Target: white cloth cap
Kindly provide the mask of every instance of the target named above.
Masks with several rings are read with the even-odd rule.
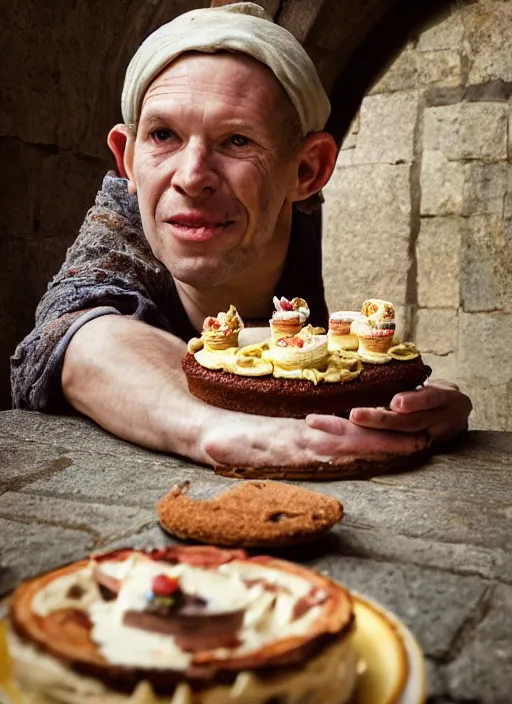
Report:
[[[149,86],[161,71],[180,55],[189,51],[212,53],[221,50],[244,53],[251,56],[270,68],[288,95],[297,112],[304,134],[324,129],[330,110],[330,104],[313,63],[299,42],[285,29],[274,23],[271,18],[260,6],[250,2],[245,2],[214,8],[203,8],[184,13],[155,31],[142,43],[128,66],[122,94],[122,113],[125,124],[136,124],[139,118],[143,98]]]

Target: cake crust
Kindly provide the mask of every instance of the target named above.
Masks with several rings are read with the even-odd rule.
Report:
[[[258,377],[245,377],[228,372],[210,370],[200,365],[191,353],[187,353],[182,363],[188,382],[189,390],[193,395],[209,404],[229,410],[265,416],[303,418],[312,413],[329,414],[348,417],[351,408],[358,407],[388,406],[394,395],[399,392],[413,390],[425,382],[432,370],[419,358],[408,361],[393,361],[384,365],[366,364],[358,377],[346,383],[320,383],[316,385],[306,380],[276,378],[272,376]]]

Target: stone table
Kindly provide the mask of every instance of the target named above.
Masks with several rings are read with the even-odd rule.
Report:
[[[431,704],[459,703],[512,704],[512,433],[472,431],[458,444],[415,471],[360,481],[308,482],[303,485],[339,498],[345,506],[345,518],[327,539],[313,545],[279,553],[284,557],[299,561],[336,578],[349,587],[374,598],[398,614],[417,636],[426,656]],[[191,479],[191,496],[207,498],[234,482],[181,458],[146,451],[116,439],[85,419],[50,416],[20,411],[0,412],[0,595],[6,594],[22,579],[82,557],[90,551],[130,545],[158,547],[171,542],[157,525],[155,503],[178,480]]]

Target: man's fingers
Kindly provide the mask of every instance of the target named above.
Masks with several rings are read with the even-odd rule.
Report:
[[[420,412],[408,413],[398,413],[381,409],[373,408],[359,408],[351,410],[350,421],[355,424],[362,427],[383,430],[387,430],[408,433],[417,433],[427,430],[434,425],[441,423],[445,420],[445,410],[444,408]]]
[[[325,435],[319,436],[315,444],[318,452],[325,455],[332,454],[342,459],[343,453],[350,454],[357,454],[363,457],[378,453],[395,454],[408,454],[425,448],[430,440],[425,433],[384,431],[359,426],[345,419],[331,416],[314,414],[306,417],[306,422],[309,427],[323,432]]]
[[[411,413],[430,410],[442,407],[450,406],[453,402],[453,397],[454,393],[459,394],[455,389],[447,386],[439,386],[431,384],[415,391],[402,392],[394,396],[390,404],[390,409],[398,413]]]
[[[307,425],[311,428],[324,431],[336,435],[343,435],[347,428],[350,422],[346,419],[331,415],[309,414],[305,420]]]

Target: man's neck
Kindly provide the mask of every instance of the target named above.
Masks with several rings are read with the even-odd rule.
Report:
[[[200,289],[175,280],[177,290],[185,310],[192,324],[197,330],[201,330],[205,317],[216,314],[220,311],[227,311],[231,303],[235,305],[242,318],[248,320],[258,318],[270,317],[272,310],[272,298],[285,267],[291,230],[291,217],[286,223],[280,222],[270,244],[256,264],[235,278],[216,287]]]

